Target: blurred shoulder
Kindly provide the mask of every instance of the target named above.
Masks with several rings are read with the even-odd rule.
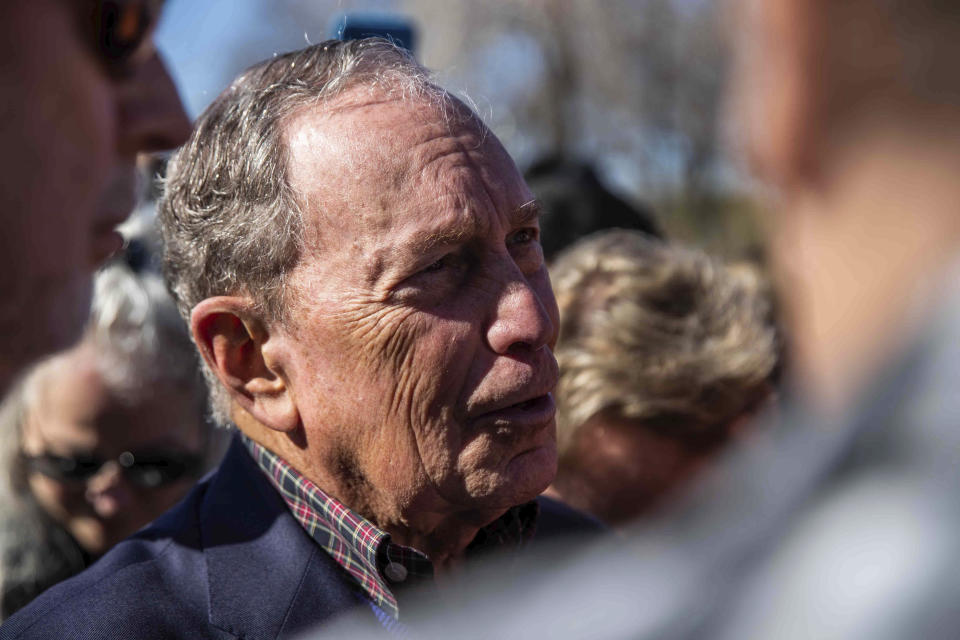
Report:
[[[576,535],[585,536],[603,534],[610,530],[598,520],[592,516],[577,510],[557,500],[544,496],[539,496],[536,500],[540,507],[535,538],[537,541],[561,536]]]
[[[206,573],[199,531],[199,512],[208,485],[201,482],[178,506],[135,536],[119,544],[87,570],[53,587],[6,621],[0,629],[0,639],[27,638],[180,638],[188,630],[208,627]]]
[[[0,620],[9,616],[33,600],[48,588],[80,572],[87,566],[89,559],[69,533],[47,516],[30,500],[20,500],[0,506],[0,591]]]

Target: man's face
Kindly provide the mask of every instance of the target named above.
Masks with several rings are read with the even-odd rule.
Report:
[[[445,125],[433,108],[422,104],[382,101],[335,111],[315,109],[295,117],[286,127],[291,184],[305,201],[306,253],[290,278],[292,331],[298,354],[288,376],[319,470],[335,473],[369,497],[370,503],[351,506],[389,518],[401,513],[499,510],[533,498],[551,482],[556,466],[553,390],[558,376],[552,351],[559,317],[538,240],[537,206],[512,161],[493,134],[471,125]]]
[[[43,365],[23,429],[21,447],[26,455],[95,459],[106,463],[89,478],[56,477],[33,470],[28,477],[29,489],[45,512],[64,526],[84,549],[97,556],[159,516],[183,496],[197,478],[190,473],[153,486],[145,486],[124,472],[117,461],[124,452],[132,452],[138,461],[161,460],[187,455],[200,457],[204,443],[202,418],[195,395],[168,383],[154,385],[148,392],[129,397],[111,388],[100,371],[95,348],[83,344]]]
[[[0,392],[20,367],[42,354],[61,349],[76,338],[88,312],[91,272],[121,244],[113,228],[128,215],[135,201],[135,155],[140,152],[180,145],[190,128],[169,77],[147,42],[121,63],[110,65],[98,51],[91,15],[96,3],[89,0],[37,0],[4,3],[0,11],[0,93],[3,105],[0,132],[5,151],[0,158],[0,344]],[[132,29],[137,24],[128,19],[120,24]]]

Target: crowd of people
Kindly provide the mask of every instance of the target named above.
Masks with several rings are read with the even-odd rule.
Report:
[[[119,259],[96,274],[90,321],[78,344],[33,366],[7,395],[0,407],[0,425],[8,451],[4,466],[9,473],[0,508],[0,573],[3,617],[7,617],[54,584],[81,571],[94,560],[173,506],[213,461],[217,439],[205,417],[206,398],[193,346],[159,275],[136,271]]]
[[[614,229],[586,237],[561,252],[549,268],[562,319],[555,352],[561,373],[556,392],[559,469],[547,493],[614,526],[627,525],[671,498],[731,442],[735,442],[775,400],[780,368],[780,344],[771,294],[759,270],[749,264],[725,265],[699,252],[653,239],[645,233]]]
[[[729,111],[770,206],[770,279],[753,264],[727,264],[666,238],[646,211],[585,213],[578,192],[564,203],[532,190],[500,142],[468,105],[439,86],[409,52],[383,39],[331,40],[271,58],[244,71],[191,126],[150,38],[162,4],[151,0],[40,1],[0,7],[8,153],[0,179],[5,234],[0,235],[0,428],[6,433],[0,496],[0,638],[238,638],[337,637],[951,638],[956,637],[960,514],[952,495],[960,482],[960,291],[958,190],[960,83],[952,67],[960,44],[960,12],[944,0],[736,0],[730,10],[735,59]],[[173,148],[156,211],[162,249],[116,231],[137,200],[137,154]],[[564,213],[551,232],[551,208]]]

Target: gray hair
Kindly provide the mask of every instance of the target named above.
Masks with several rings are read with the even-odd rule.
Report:
[[[216,295],[248,295],[262,319],[269,322],[285,321],[285,276],[298,260],[302,250],[303,226],[301,205],[287,180],[287,156],[282,133],[287,119],[305,108],[325,104],[348,91],[362,90],[398,98],[428,100],[448,118],[451,112],[464,112],[453,98],[431,82],[429,74],[407,51],[379,38],[344,42],[328,41],[262,62],[243,74],[213,102],[200,118],[190,139],[171,161],[158,213],[165,243],[164,271],[181,313],[187,320],[194,305]],[[216,421],[227,425],[229,401],[212,371],[204,366]]]
[[[179,391],[177,398],[193,404],[209,462],[216,449],[210,446],[212,427],[203,420],[204,394],[196,354],[179,314],[159,275],[148,272],[135,272],[125,264],[115,262],[98,273],[95,279],[92,310],[80,345],[93,348],[97,371],[113,394],[122,401],[136,403],[154,393],[158,384],[169,385]],[[34,366],[13,387],[0,405],[0,463],[6,475],[0,482],[0,585],[3,597],[0,603],[0,619],[46,588],[82,570],[86,564],[80,548],[67,532],[53,522],[32,496],[28,482],[29,471],[21,450],[23,429],[40,400],[48,363],[64,354],[58,354]]]
[[[700,252],[669,245],[638,232],[614,230],[588,236],[561,253],[550,269],[561,314],[561,329],[556,354],[562,372],[557,391],[558,442],[562,453],[570,445],[578,428],[600,412],[611,410],[622,417],[646,421],[700,425],[690,436],[698,437],[748,408],[751,399],[773,381],[779,365],[780,340],[774,321],[770,292],[755,268],[729,268]]]
[[[98,369],[109,386],[117,392],[136,396],[158,383],[167,383],[188,390],[199,382],[198,358],[182,320],[160,276],[149,272],[135,274],[124,265],[111,265],[98,274],[95,280],[91,314],[84,340],[96,346],[99,363]]]
[[[106,267],[95,276],[91,313],[80,344],[94,348],[97,370],[105,383],[118,398],[133,403],[153,393],[158,385],[167,385],[181,391],[180,396],[196,404],[198,423],[203,423],[204,402],[203,385],[199,372],[198,357],[176,308],[159,275],[148,271],[137,273],[118,261]],[[0,432],[4,449],[0,455],[8,465],[10,485],[15,493],[25,491],[25,471],[17,461],[22,427],[30,412],[37,402],[47,364],[64,354],[60,352],[33,366],[13,387],[0,406]]]

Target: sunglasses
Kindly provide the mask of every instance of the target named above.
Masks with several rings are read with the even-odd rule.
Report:
[[[121,471],[132,484],[141,488],[151,489],[171,484],[187,476],[196,476],[202,468],[202,457],[195,454],[166,452],[149,452],[133,453],[125,450],[115,460]],[[58,481],[66,483],[84,483],[100,472],[104,465],[114,460],[103,459],[93,455],[80,455],[69,457],[46,454],[30,456],[24,454],[22,457],[28,469]]]
[[[86,15],[87,23],[94,50],[110,73],[116,75],[124,75],[132,71],[133,58],[150,35],[160,16],[163,0],[86,0],[87,11]]]

